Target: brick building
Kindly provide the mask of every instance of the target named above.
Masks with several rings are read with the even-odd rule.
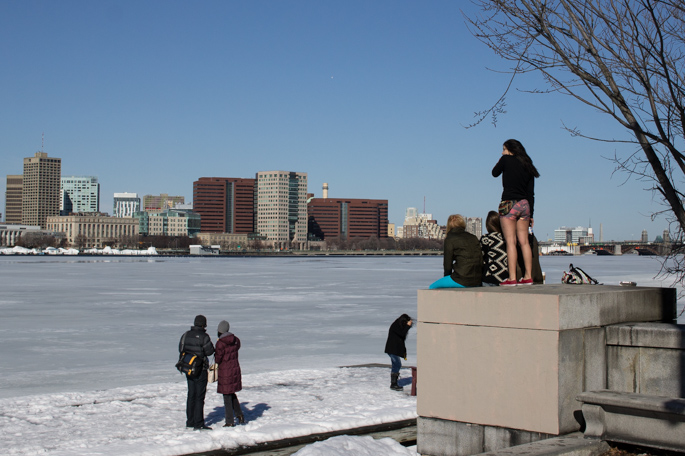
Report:
[[[388,238],[388,200],[356,199],[328,198],[311,198],[308,203],[308,226],[310,237],[314,239],[339,238],[347,239],[352,238],[367,238],[371,237]]]
[[[230,233],[234,234],[255,232],[255,213],[254,209],[255,189],[255,179],[244,178],[202,177],[193,183],[193,211],[201,215],[201,233]]]

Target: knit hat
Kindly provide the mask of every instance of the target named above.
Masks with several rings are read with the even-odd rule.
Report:
[[[230,326],[228,322],[224,320],[222,320],[219,324],[218,326],[218,330],[217,330],[219,334],[223,334],[228,332],[230,327]]]
[[[207,320],[205,316],[203,315],[197,315],[195,318],[194,322],[194,326],[203,327],[203,328],[207,326]]]

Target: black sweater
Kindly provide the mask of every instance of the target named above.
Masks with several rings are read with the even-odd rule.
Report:
[[[534,206],[534,188],[535,178],[524,166],[518,159],[510,155],[502,155],[500,159],[493,169],[492,172],[493,177],[498,177],[501,173],[503,189],[501,201],[512,200],[518,200],[527,199],[529,204],[531,213],[531,218],[533,218]]]

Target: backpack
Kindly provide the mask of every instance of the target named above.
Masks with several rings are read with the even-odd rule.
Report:
[[[569,267],[569,272],[564,271],[562,277],[561,282],[567,284],[599,284],[598,281],[591,277],[580,268],[576,268],[571,263]]]
[[[184,352],[185,344],[185,338],[187,333],[184,333],[181,343],[181,352],[178,361],[175,366],[180,373],[184,374],[188,377],[197,377],[200,373],[202,369],[202,365],[203,361],[201,357],[195,354]]]

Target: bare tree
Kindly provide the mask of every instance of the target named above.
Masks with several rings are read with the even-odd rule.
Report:
[[[83,250],[87,245],[88,241],[86,236],[80,233],[75,236],[73,243],[73,246],[79,250]]]
[[[517,75],[533,72],[541,73],[548,86],[543,90],[531,90],[536,93],[555,92],[564,94],[608,116],[625,129],[626,138],[607,138],[591,137],[574,128],[566,128],[572,135],[603,141],[621,143],[630,150],[623,156],[614,155],[616,169],[647,183],[648,189],[659,195],[665,209],[652,215],[665,214],[673,230],[674,249],[671,255],[676,265],[665,268],[680,282],[685,279],[685,262],[682,257],[685,228],[685,212],[682,187],[685,176],[684,134],[685,124],[685,4],[680,0],[472,0],[481,8],[481,14],[467,18],[471,32],[502,58],[512,62],[510,82],[503,95],[491,108],[476,114],[475,125],[489,118],[496,124],[498,115],[504,112],[505,98]]]

